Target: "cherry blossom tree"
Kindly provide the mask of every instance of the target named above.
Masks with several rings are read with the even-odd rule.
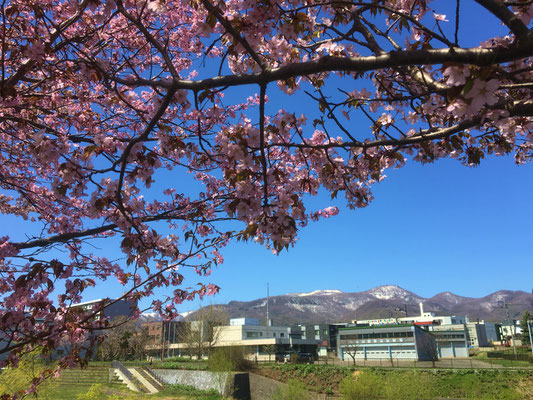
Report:
[[[149,297],[160,287],[172,287],[173,295],[153,301],[152,308],[167,317],[177,316],[176,306],[189,299],[218,291],[216,285],[184,285],[184,270],[204,275],[223,260],[220,250],[232,240],[252,240],[277,253],[291,246],[306,223],[338,213],[335,207],[313,210],[306,208],[305,199],[325,190],[333,197],[344,196],[350,208],[365,207],[372,201],[372,185],[384,178],[387,169],[400,167],[409,162],[430,162],[447,156],[470,166],[479,164],[486,154],[514,154],[517,163],[525,163],[532,157],[532,0],[475,0],[480,11],[495,23],[485,27],[488,40],[471,47],[461,33],[461,22],[475,17],[462,11],[469,0],[338,0],[177,1],[171,0],[5,0],[1,3],[0,168],[0,212],[33,222],[37,229],[27,237],[3,236],[0,240],[0,326],[4,335],[1,353],[9,353],[8,365],[38,344],[47,352],[65,338],[81,346],[93,330],[105,329],[109,322],[93,318],[101,309],[83,311],[69,306],[81,300],[84,290],[112,277],[125,287],[123,298],[136,300]],[[117,245],[124,257],[118,260],[97,250],[103,240]],[[307,102],[305,116],[293,111],[294,100]],[[455,12],[445,14],[440,9],[453,2]]]

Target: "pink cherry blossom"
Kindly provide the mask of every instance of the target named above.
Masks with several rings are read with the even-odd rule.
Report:
[[[474,111],[480,110],[482,106],[487,105],[493,105],[498,102],[498,98],[495,93],[500,86],[500,82],[496,79],[492,79],[488,81],[484,81],[479,79],[475,80],[473,85],[469,92],[465,96],[466,99],[471,99],[471,106]]]

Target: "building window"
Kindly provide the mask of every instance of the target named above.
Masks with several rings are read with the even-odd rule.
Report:
[[[284,337],[284,333],[280,333],[280,337]]]
[[[246,332],[246,337],[249,338],[258,338],[258,332]]]

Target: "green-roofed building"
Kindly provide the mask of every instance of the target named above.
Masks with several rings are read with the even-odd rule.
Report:
[[[434,335],[427,331],[415,325],[407,324],[399,325],[380,325],[364,327],[353,326],[339,329],[337,344],[338,344],[338,355],[341,360],[404,359],[410,360],[429,361],[438,359],[438,349]]]

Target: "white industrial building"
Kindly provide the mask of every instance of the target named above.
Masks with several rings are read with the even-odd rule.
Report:
[[[437,346],[434,335],[423,329],[415,325],[401,325],[396,324],[392,325],[354,326],[339,329],[339,334],[337,342],[338,350],[338,357],[343,360],[401,359],[412,360],[429,361],[435,359],[437,355]]]
[[[291,335],[290,327],[286,326],[267,326],[259,325],[258,319],[244,318],[231,319],[229,325],[212,327],[215,331],[214,337],[217,337],[212,347],[243,347],[250,358],[258,360],[273,360],[274,354],[283,354],[291,352],[296,353],[308,353],[316,357],[318,345],[318,341],[314,339],[302,339],[300,335]],[[168,348],[180,351],[187,349],[187,343],[171,343]],[[266,351],[265,346],[274,346],[274,351],[270,353]]]
[[[468,333],[465,329],[464,324],[455,324],[451,325],[435,325],[430,327],[431,333],[435,336],[438,348],[439,358],[464,358],[469,357],[468,348]]]
[[[424,312],[423,303],[419,303],[420,314],[416,316],[395,317],[379,319],[357,320],[352,321],[353,324],[367,326],[379,325],[402,324],[431,325],[438,325],[465,324],[468,319],[464,316],[438,316],[432,312]]]

